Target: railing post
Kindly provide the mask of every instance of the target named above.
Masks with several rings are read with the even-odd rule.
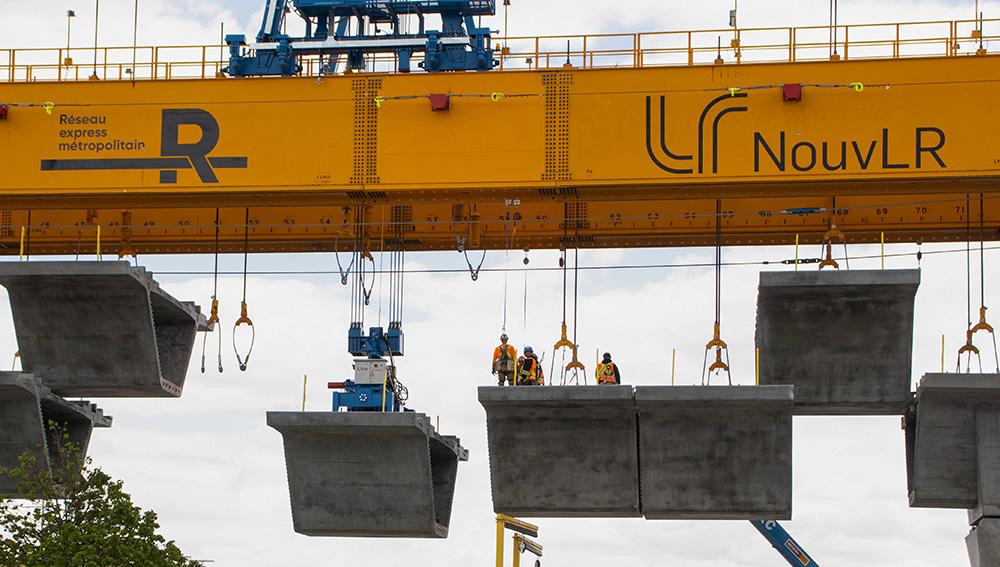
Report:
[[[899,58],[900,50],[900,25],[898,22],[895,26],[896,33],[895,40],[893,47],[893,58]]]
[[[62,48],[59,48],[57,56],[57,81],[62,81],[62,72],[63,52]]]
[[[693,67],[694,63],[693,37],[692,32],[688,30],[687,34],[688,46],[688,65]]]
[[[789,62],[794,63],[796,60],[796,28],[790,26],[789,31]]]
[[[151,75],[154,80],[158,78],[159,74],[158,63],[159,65],[158,58],[159,48],[154,46],[155,47],[151,47],[151,63],[152,71]]]
[[[644,64],[643,58],[642,47],[641,43],[642,35],[638,33],[634,35],[635,54],[636,60],[636,67],[641,68]]]
[[[540,39],[537,35],[535,38],[535,56],[534,60],[535,64],[535,69],[538,70],[540,65],[539,57],[540,53]]]
[[[843,58],[845,61],[849,59],[849,31],[851,26],[847,25],[849,26],[845,26],[845,31],[844,52],[844,56]]]
[[[586,69],[588,67],[587,63],[588,45],[588,36],[584,34],[583,38],[582,57],[582,67]],[[592,61],[590,66],[592,67]]]
[[[207,58],[206,50],[206,46],[202,46],[201,69],[201,78],[205,80],[206,62],[206,56]]]

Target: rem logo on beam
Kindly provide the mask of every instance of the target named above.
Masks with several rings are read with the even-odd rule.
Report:
[[[160,170],[160,183],[172,184],[177,182],[177,171],[193,169],[202,183],[219,183],[216,169],[247,169],[248,157],[218,157],[209,155],[217,146],[220,136],[220,128],[218,122],[212,114],[202,109],[163,109],[159,157],[102,158],[84,159],[50,159],[41,161],[41,171],[110,171],[133,170]],[[180,131],[182,126],[193,126],[199,128],[201,135],[197,142],[190,143],[180,143]]]
[[[705,173],[706,167],[711,167],[711,173],[719,173],[719,131],[722,120],[729,114],[747,112],[746,102],[748,97],[747,93],[737,93],[720,96],[706,104],[700,116],[697,128],[697,161],[694,154],[684,154],[675,152],[670,149],[667,141],[666,112],[666,96],[659,96],[659,106],[658,137],[655,133],[653,114],[653,97],[646,96],[646,147],[649,157],[656,166],[668,173],[679,175],[694,174],[696,165],[698,175]],[[707,131],[710,120],[711,130]],[[706,159],[706,154],[710,155],[710,160]]]

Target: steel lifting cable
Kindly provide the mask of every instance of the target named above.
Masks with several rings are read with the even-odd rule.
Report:
[[[710,375],[713,370],[717,372],[724,369],[727,373],[728,383],[732,386],[732,380],[728,346],[726,342],[721,339],[721,305],[722,241],[722,216],[721,199],[716,199],[716,233],[715,256],[715,320],[712,340],[707,343],[703,360],[702,385],[710,385]],[[708,353],[712,348],[716,348],[716,361],[708,367]],[[726,362],[722,361],[722,350],[726,352]]]
[[[486,259],[487,251],[485,247],[483,248],[483,252],[477,266],[474,268],[468,254],[468,249],[466,245],[467,239],[466,235],[458,238],[459,240],[459,249],[464,255],[471,277],[473,281],[478,281],[479,275]]]
[[[980,209],[979,213],[980,227],[981,296],[981,320],[975,329],[988,331],[992,338],[994,349],[996,372],[1000,375],[1000,354],[997,349],[996,335],[992,326],[986,324],[985,285],[985,228],[984,211],[985,201],[984,194],[980,192]]]
[[[384,282],[385,276],[383,271],[385,256],[385,208],[383,204],[381,211],[380,238],[378,268],[379,295],[378,298],[378,316],[377,321],[379,326],[382,326],[382,314]],[[392,304],[390,296],[389,308],[390,313],[389,318],[391,319]],[[390,295],[391,295],[392,276],[390,274]],[[392,259],[390,255],[390,269],[391,267]]]
[[[223,367],[221,351],[222,336],[221,331],[218,327],[220,323],[219,314],[218,285],[219,263],[220,221],[220,210],[216,207],[215,222],[214,257],[213,278],[213,289],[210,316],[206,323],[210,329],[204,333],[203,338],[201,365],[201,372],[205,374],[206,345],[209,332],[217,331],[218,345],[217,351],[218,361],[218,372],[223,373]]]
[[[354,268],[356,257],[353,250],[351,254],[351,261],[346,270],[343,268],[339,258],[339,232],[335,237],[334,251],[337,265],[341,280],[342,285],[347,286],[348,281],[351,270]],[[357,246],[357,240],[355,237],[353,248],[356,250]]]
[[[509,223],[511,215],[510,207],[508,206],[506,214],[504,227],[505,235],[505,265],[504,274],[503,297],[503,304],[502,333],[503,335],[506,331],[508,300],[508,287],[509,273],[510,251],[512,243],[512,239],[510,235],[510,227]]]
[[[255,341],[255,327],[248,315],[247,300],[247,276],[249,244],[249,229],[250,223],[249,208],[245,209],[244,238],[243,292],[241,306],[241,316],[234,324],[232,336],[234,350],[240,370],[245,372],[251,355]],[[237,347],[236,336],[237,330],[241,325],[246,325],[250,330],[250,344],[245,357],[242,357]]]

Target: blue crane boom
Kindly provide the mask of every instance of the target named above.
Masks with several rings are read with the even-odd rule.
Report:
[[[818,565],[778,522],[769,520],[751,520],[753,525],[771,544],[792,567],[819,567]]]
[[[419,66],[429,72],[491,70],[496,64],[490,44],[492,29],[478,27],[474,17],[495,14],[497,0],[266,0],[263,21],[255,43],[248,44],[245,35],[227,35],[226,41],[230,48],[230,63],[224,72],[234,77],[277,75],[292,76],[301,72],[300,56],[320,56],[321,73],[336,73],[341,56],[346,56],[348,69],[364,70],[367,55],[378,53],[394,53],[398,72],[410,72],[413,53],[423,53]],[[305,36],[291,37],[283,32],[286,15],[294,10],[305,22]],[[427,29],[426,15],[440,15],[441,29]],[[404,23],[407,18],[416,20],[416,30],[410,30]]]

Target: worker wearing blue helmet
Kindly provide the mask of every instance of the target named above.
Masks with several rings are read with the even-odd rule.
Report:
[[[544,377],[540,362],[534,352],[532,346],[525,346],[523,356],[519,358],[517,368],[517,385],[522,386],[531,386],[544,385]]]

